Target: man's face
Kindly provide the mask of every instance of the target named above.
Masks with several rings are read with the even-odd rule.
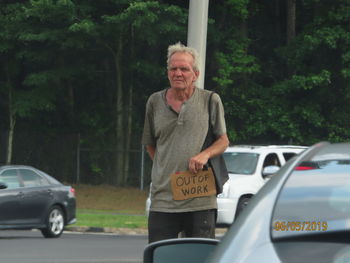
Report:
[[[197,79],[199,75],[199,72],[193,70],[192,64],[193,64],[193,56],[187,53],[177,52],[172,55],[169,62],[168,74],[168,78],[170,82],[170,87],[178,89],[185,89],[191,87]]]

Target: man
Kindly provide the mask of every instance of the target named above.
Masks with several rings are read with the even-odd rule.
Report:
[[[142,141],[153,161],[152,174],[151,203],[148,225],[149,237],[149,242],[172,238],[176,238],[180,232],[184,232],[186,237],[196,237],[215,238],[216,207],[216,195],[188,199],[179,201],[173,200],[170,182],[170,175],[179,171],[184,171],[188,170],[194,174],[201,170],[210,158],[224,152],[229,143],[226,131],[223,106],[219,96],[215,93],[211,97],[211,106],[210,119],[217,139],[211,146],[202,151],[202,147],[208,131],[209,116],[208,111],[208,105],[211,92],[196,87],[195,82],[199,76],[198,57],[197,51],[178,43],[168,47],[168,77],[170,84],[170,88],[152,94],[148,100],[146,107],[146,114]]]

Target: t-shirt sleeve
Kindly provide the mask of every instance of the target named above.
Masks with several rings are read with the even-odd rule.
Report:
[[[145,145],[155,145],[154,126],[153,108],[152,103],[152,95],[148,100],[146,104],[146,108],[144,126],[142,138],[142,144]]]
[[[218,137],[227,133],[225,119],[224,112],[224,108],[220,97],[218,94],[214,93],[212,96],[211,103],[211,119],[213,130],[214,133],[216,137]]]

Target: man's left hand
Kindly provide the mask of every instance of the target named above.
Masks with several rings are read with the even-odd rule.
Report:
[[[205,164],[207,164],[207,163],[209,159],[209,155],[205,152],[204,151],[191,158],[189,162],[189,171],[193,173],[197,173],[198,171],[202,170]]]

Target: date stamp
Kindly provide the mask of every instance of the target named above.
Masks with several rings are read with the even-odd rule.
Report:
[[[278,231],[325,231],[328,229],[328,225],[327,221],[275,221],[273,224],[273,230]]]

